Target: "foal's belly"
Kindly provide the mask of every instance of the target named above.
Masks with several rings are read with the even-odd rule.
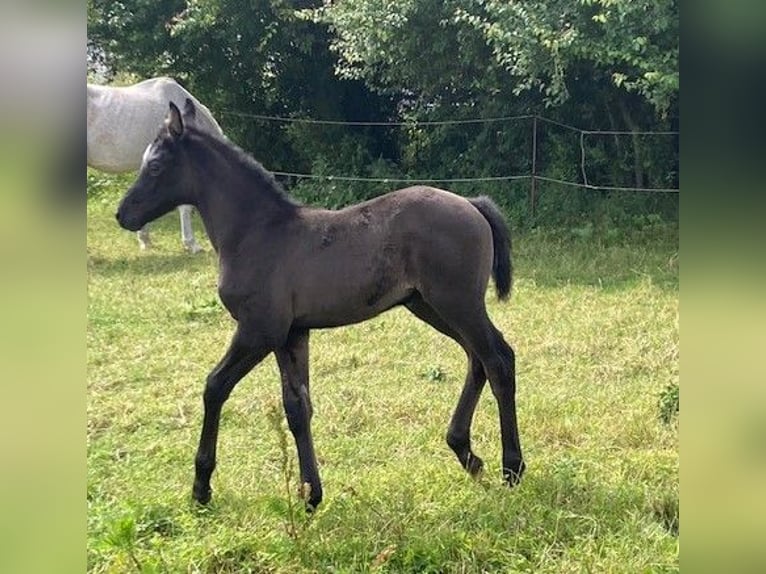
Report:
[[[362,322],[406,301],[412,294],[414,290],[401,286],[395,286],[384,291],[378,290],[373,286],[353,294],[346,293],[341,296],[318,296],[309,303],[308,299],[302,306],[300,300],[296,301],[296,313],[294,321],[294,325],[306,328],[324,328],[342,326]]]

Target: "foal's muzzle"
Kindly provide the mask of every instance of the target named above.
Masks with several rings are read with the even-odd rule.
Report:
[[[131,231],[136,231],[140,230],[142,226],[137,224],[135,221],[131,221],[130,218],[126,217],[123,209],[119,208],[115,214],[115,217],[119,225],[124,229]]]

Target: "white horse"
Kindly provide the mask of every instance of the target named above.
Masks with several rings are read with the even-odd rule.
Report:
[[[172,78],[159,77],[146,80],[130,86],[120,87],[87,84],[87,165],[103,172],[118,173],[138,170],[141,166],[144,152],[156,137],[158,130],[166,115],[170,100],[181,107],[188,97],[198,109],[197,119],[199,128],[218,134],[224,133],[208,109]],[[194,238],[191,222],[192,206],[183,205],[178,208],[180,216],[182,242],[186,249],[193,253],[203,250]],[[138,239],[141,249],[146,249],[150,244],[148,229],[142,228],[138,233]]]

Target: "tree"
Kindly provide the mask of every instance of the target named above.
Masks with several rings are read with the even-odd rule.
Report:
[[[584,140],[590,182],[621,186],[666,187],[677,185],[677,147],[673,139],[646,140],[640,131],[678,129],[678,10],[676,0],[406,0],[337,2],[310,0],[88,0],[89,54],[111,69],[143,76],[173,75],[210,107],[229,136],[273,170],[381,177],[443,178],[524,175],[531,173],[532,123],[466,123],[426,125],[429,120],[459,120],[538,114],[578,127],[630,132],[632,137],[590,136]],[[547,125],[538,134],[537,173],[571,181],[582,177],[579,134]],[[614,200],[607,194],[575,194],[570,189],[545,191],[551,215],[576,218],[592,213],[600,200]],[[322,183],[301,186],[311,199],[337,206],[383,191],[386,185]],[[458,193],[488,193],[523,219],[528,182],[509,182],[457,185]],[[405,120],[404,127],[334,126],[256,120],[247,114],[361,121]],[[618,200],[631,211],[649,210],[672,215],[677,208],[677,197],[647,194]]]
[[[315,11],[315,18],[329,24],[335,33],[333,48],[339,55],[339,73],[345,77],[361,78],[380,88],[416,88],[419,94],[433,98],[442,93],[459,93],[469,90],[492,92],[502,83],[512,82],[514,95],[537,89],[548,106],[560,106],[570,95],[568,85],[582,79],[604,78],[614,87],[640,95],[663,116],[675,105],[678,91],[678,9],[675,0],[544,0],[519,2],[504,0],[395,0],[383,3],[372,0],[329,4]],[[589,74],[580,74],[587,67]]]
[[[254,154],[272,170],[307,171],[316,157],[304,151],[329,147],[337,135],[305,127],[258,121],[247,115],[304,116],[356,120],[377,119],[390,113],[388,99],[371,93],[362,82],[341,80],[334,73],[335,57],[330,53],[328,29],[301,16],[301,11],[321,3],[317,0],[139,0],[117,2],[110,0],[89,0],[89,44],[92,53],[99,52],[112,70],[131,73],[141,77],[168,75],[180,81],[213,111],[229,136]]]

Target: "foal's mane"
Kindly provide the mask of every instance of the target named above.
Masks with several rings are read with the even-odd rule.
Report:
[[[280,205],[286,207],[296,207],[301,205],[291,198],[268,170],[259,162],[250,155],[227,138],[193,126],[187,126],[188,136],[196,136],[195,139],[200,140],[213,149],[228,161],[244,170],[250,178],[255,180],[259,190],[267,194]]]

